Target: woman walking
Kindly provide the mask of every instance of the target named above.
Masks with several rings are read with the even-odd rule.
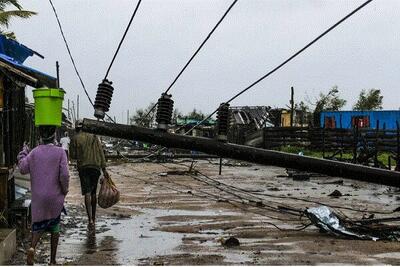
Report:
[[[51,251],[50,264],[56,264],[56,254],[59,237],[61,211],[65,212],[64,201],[66,195],[68,191],[69,181],[68,161],[65,151],[60,147],[54,145],[56,127],[52,126],[39,126],[39,133],[41,140],[41,144],[29,152],[27,146],[18,154],[18,165],[21,173],[26,174],[30,173],[32,200],[31,198],[32,228],[32,237],[31,246],[27,252],[27,265],[34,265],[34,259],[36,246],[44,232],[51,232]]]

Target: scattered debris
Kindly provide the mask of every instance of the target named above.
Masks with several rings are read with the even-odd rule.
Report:
[[[220,240],[221,244],[226,247],[231,247],[240,246],[240,243],[238,239],[234,237],[230,237],[226,239],[222,238]]]
[[[394,212],[399,212],[400,211],[400,207],[397,207],[397,208],[392,211]]]
[[[270,191],[280,191],[280,189],[276,187],[272,187],[267,189]]]
[[[400,240],[400,229],[398,226],[394,226],[381,224],[378,222],[384,221],[389,219],[367,219],[359,221],[352,221],[341,217],[326,206],[319,206],[321,207],[310,208],[305,211],[305,215],[309,218],[311,222],[323,232],[342,237],[354,239],[369,240],[385,240],[396,241]]]
[[[337,197],[340,197],[344,195],[338,190],[335,190],[330,194],[328,196],[339,198]]]
[[[293,180],[298,181],[309,181],[310,179],[310,174],[306,172],[296,172],[298,173],[293,173],[292,176]]]
[[[331,184],[336,185],[343,185],[344,181],[342,180],[335,180],[335,181],[320,183],[319,184],[327,185]]]

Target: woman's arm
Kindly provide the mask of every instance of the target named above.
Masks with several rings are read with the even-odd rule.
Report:
[[[68,162],[66,154],[63,150],[60,162],[60,167],[59,165],[60,170],[59,179],[62,191],[62,192],[66,196],[69,190],[69,175]]]
[[[19,153],[17,157],[19,170],[20,170],[21,174],[27,174],[30,172],[29,163],[29,148],[26,146],[24,146],[23,150],[20,152]]]

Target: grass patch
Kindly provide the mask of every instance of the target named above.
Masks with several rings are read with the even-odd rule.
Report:
[[[323,153],[322,151],[314,150],[310,150],[306,148],[297,146],[283,146],[275,150],[277,150],[288,153],[295,154],[303,154],[304,156],[308,156],[318,158],[323,158]],[[388,158],[391,153],[387,152],[378,152],[378,160],[384,164],[384,165],[388,166]],[[342,154],[342,159],[350,160],[353,158],[353,154],[350,152],[346,152]],[[333,154],[332,152],[325,152],[325,157],[329,156]],[[392,166],[395,165],[395,161],[392,160]],[[340,157],[339,153],[336,157],[336,158],[340,158]]]

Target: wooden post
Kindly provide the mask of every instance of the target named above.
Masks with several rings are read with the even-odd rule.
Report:
[[[57,88],[60,88],[60,82],[59,67],[59,63],[60,62],[56,61],[56,73],[57,77],[56,84]]]
[[[129,108],[127,111],[127,125],[130,125],[129,116]]]
[[[220,157],[220,161],[219,164],[220,162],[219,167],[219,175],[223,174],[222,173],[222,157]]]
[[[353,129],[353,163],[356,163],[357,159],[357,153],[358,137],[358,120],[359,119],[355,118],[355,127]]]
[[[375,144],[374,159],[374,166],[377,167],[378,167],[379,163],[378,165],[378,148],[379,136],[380,122],[378,119],[377,122],[375,134],[375,142],[374,146]]]
[[[71,120],[70,111],[70,99],[68,99],[68,107],[67,105],[68,111],[68,119]]]
[[[397,151],[396,166],[395,170],[398,171],[400,171],[400,128],[399,121],[396,121],[397,135],[396,142],[397,140]]]
[[[291,87],[291,98],[290,102],[291,106],[290,123],[290,127],[293,127],[294,119],[294,87]]]
[[[75,107],[74,101],[72,101],[72,113],[74,124],[75,124],[77,120],[76,116]]]
[[[323,142],[322,147],[323,158],[325,158],[325,123],[322,128],[322,144]]]
[[[79,104],[80,106],[79,101],[79,93],[77,96],[77,112],[76,117],[78,121],[79,119]]]
[[[9,173],[8,168],[6,168],[2,167],[1,169],[0,167],[0,227],[7,227],[8,217],[7,211],[8,209],[8,179]]]

